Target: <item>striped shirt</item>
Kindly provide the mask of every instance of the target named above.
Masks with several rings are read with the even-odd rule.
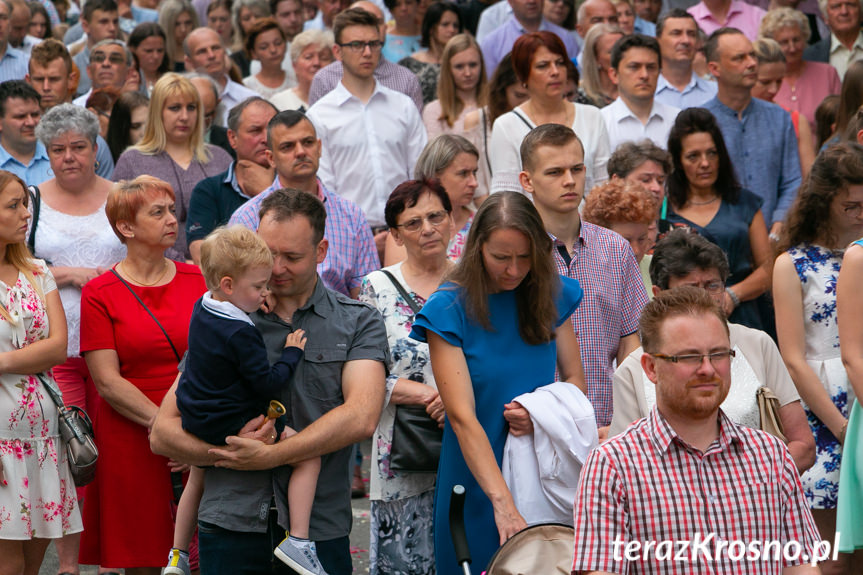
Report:
[[[820,539],[803,492],[796,467],[784,443],[767,433],[734,424],[720,409],[718,436],[703,453],[684,442],[654,406],[649,415],[592,451],[580,476],[574,510],[575,544],[573,574],[597,570],[626,574],[716,574],[779,575],[784,567],[807,563]],[[793,549],[800,545],[797,559],[783,559],[783,549]],[[741,551],[741,541],[746,558],[736,559]],[[631,556],[626,551],[626,544],[633,546]],[[635,553],[635,541],[641,547]]]
[[[649,301],[632,248],[619,234],[586,222],[582,222],[578,239],[573,248],[571,259],[564,244],[550,234],[554,244],[553,253],[559,274],[578,280],[584,291],[584,298],[572,316],[575,331],[578,337],[587,388],[587,395],[595,410],[598,426],[610,425],[612,413],[612,367],[622,338],[637,331],[641,310]]]
[[[371,230],[361,209],[354,203],[328,191],[318,179],[318,196],[323,202],[327,213],[324,238],[328,240],[329,247],[324,261],[318,265],[318,272],[327,288],[349,296],[351,290],[360,286],[362,278],[381,267]],[[277,174],[274,183],[268,188],[248,201],[235,211],[229,220],[229,225],[240,224],[255,231],[258,229],[260,205],[267,196],[283,187]]]
[[[7,44],[5,52],[0,60],[0,83],[11,80],[23,80],[28,73],[28,63],[29,59],[28,55],[18,50]]]

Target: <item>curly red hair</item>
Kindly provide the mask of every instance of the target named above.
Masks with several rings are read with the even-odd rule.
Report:
[[[584,221],[608,228],[617,223],[651,223],[657,219],[659,206],[654,196],[641,185],[636,183],[631,183],[621,179],[612,179],[592,189],[586,200],[583,215]]]

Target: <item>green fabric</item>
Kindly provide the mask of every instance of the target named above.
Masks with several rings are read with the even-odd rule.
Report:
[[[837,532],[841,534],[838,547],[840,552],[852,552],[858,549],[863,549],[863,495],[863,410],[859,402],[855,400],[850,415],[843,448],[843,460],[841,465],[837,513]]]

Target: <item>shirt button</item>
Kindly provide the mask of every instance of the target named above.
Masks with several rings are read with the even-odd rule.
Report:
[[[317,360],[323,360],[323,356],[322,354],[318,354],[317,356]]]

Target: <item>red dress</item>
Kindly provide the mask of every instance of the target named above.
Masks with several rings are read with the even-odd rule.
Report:
[[[149,567],[163,565],[173,540],[173,525],[170,507],[172,492],[167,459],[151,452],[146,428],[134,423],[118,413],[100,397],[94,413],[95,436],[100,455],[95,482],[87,487],[80,557],[81,563],[120,567]],[[81,310],[81,353],[111,348],[118,353],[121,374],[158,406],[178,374],[176,357],[162,331],[129,291],[110,271],[85,284],[83,288]],[[187,349],[188,328],[194,304],[207,289],[197,267],[177,262],[176,278],[164,286],[148,287],[131,286],[166,330],[181,357]]]

